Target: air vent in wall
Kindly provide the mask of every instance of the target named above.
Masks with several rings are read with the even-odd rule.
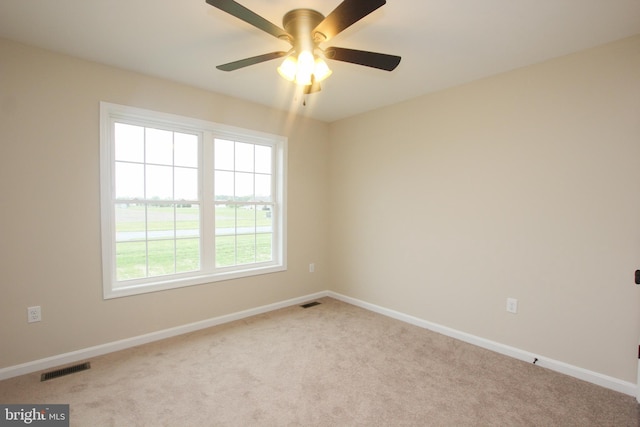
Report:
[[[312,302],[301,305],[302,308],[309,308],[314,306],[322,304],[319,302],[315,301],[313,302]]]
[[[91,366],[89,361],[84,363],[67,367],[41,374],[41,381],[45,381],[62,376],[63,376],[89,369]]]

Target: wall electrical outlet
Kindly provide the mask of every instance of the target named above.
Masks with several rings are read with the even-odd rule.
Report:
[[[315,272],[315,265],[314,263],[310,263],[309,266],[309,272],[311,273]]]
[[[42,320],[41,317],[41,308],[42,307],[38,306],[27,307],[27,313],[28,317],[27,318],[28,323],[38,322]]]
[[[517,312],[518,304],[518,300],[514,298],[507,298],[506,307],[506,311],[510,313],[516,314]]]

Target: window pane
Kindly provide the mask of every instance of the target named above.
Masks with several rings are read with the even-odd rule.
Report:
[[[178,239],[176,242],[176,272],[196,271],[200,269],[200,238],[196,238],[200,236],[200,215],[199,206],[187,206],[181,205],[176,208],[176,232]]]
[[[253,200],[254,190],[254,175],[250,173],[235,173],[235,201],[248,201]]]
[[[174,164],[177,166],[194,167],[194,168],[198,166],[198,139],[197,135],[180,133],[176,132],[174,135]]]
[[[272,168],[272,148],[267,146],[257,145],[255,147],[255,172],[258,173],[271,174]]]
[[[220,205],[216,205],[215,210],[215,236],[224,235],[229,235],[235,233],[236,221],[236,206]]]
[[[256,237],[256,262],[263,262],[272,261],[273,258],[272,253],[272,243],[273,235],[265,233],[263,234],[258,234]]]
[[[122,243],[116,243],[116,276],[118,281],[121,281],[146,277],[146,266],[146,242],[126,242]]]
[[[256,211],[256,218],[257,232],[264,233],[269,233],[273,232],[273,224],[272,211],[270,206],[259,206]]]
[[[175,272],[175,256],[174,258],[175,251],[174,240],[160,240],[156,241],[148,241],[148,273],[149,277],[176,273]]]
[[[236,233],[239,234],[255,234],[255,226],[256,222],[255,217],[255,210],[253,206],[244,206],[236,208],[236,216],[237,220]]]
[[[148,233],[148,239],[151,240],[174,238],[175,236],[175,214],[173,205],[162,205],[158,206],[149,206],[147,209]]]
[[[193,239],[180,239],[176,240],[176,272],[178,273],[182,272],[195,271],[200,269],[200,239],[195,238]]]
[[[235,146],[235,170],[239,171],[248,172],[254,172],[254,145],[250,144],[237,142]]]
[[[130,125],[121,123],[115,123],[114,126],[115,152],[115,160],[121,161],[138,162],[144,162],[144,128],[139,126]]]
[[[236,264],[235,259],[235,243],[236,237],[233,235],[229,236],[217,236],[215,240],[215,244],[216,256],[215,261],[216,267],[227,267],[232,266]]]
[[[200,237],[200,212],[199,205],[178,205],[176,208],[176,233],[178,238],[196,237]]]
[[[272,201],[271,186],[271,175],[255,174],[255,199],[258,201]]]
[[[234,173],[232,172],[216,171],[214,177],[215,183],[214,188],[215,196],[215,200],[218,201],[233,200],[234,196]]]
[[[146,239],[146,217],[144,205],[128,204],[117,204],[115,210],[115,215],[116,219],[115,223],[116,231],[116,241],[118,242],[139,240],[138,241]]]
[[[241,264],[254,263],[256,258],[256,250],[255,239],[256,237],[254,233],[250,235],[237,235],[237,264]]]
[[[197,169],[176,167],[174,168],[175,192],[174,198],[177,200],[198,200],[198,173]]]
[[[140,164],[116,162],[115,167],[115,197],[118,199],[144,199],[144,165]]]
[[[169,200],[173,198],[173,168],[169,166],[156,166],[148,165],[146,168],[146,198],[153,200]]]
[[[146,128],[146,162],[149,163],[169,165],[173,165],[173,133],[174,132],[150,128]]]
[[[234,170],[234,142],[225,140],[215,139],[214,146],[214,165],[215,169],[228,170]]]

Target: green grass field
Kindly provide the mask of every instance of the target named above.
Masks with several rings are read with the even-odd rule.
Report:
[[[120,237],[116,244],[116,271],[118,281],[193,271],[200,269],[200,212],[197,206],[175,208],[175,214],[173,206],[149,206],[145,215],[144,206],[138,205],[116,207],[116,232]],[[260,208],[256,209],[218,205],[216,209],[216,236],[215,241],[216,267],[224,267],[272,260],[272,223],[271,212]],[[149,240],[144,240],[147,232],[151,236]],[[173,239],[174,232],[179,238]]]

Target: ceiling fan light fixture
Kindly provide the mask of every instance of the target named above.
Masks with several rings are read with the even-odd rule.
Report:
[[[311,84],[311,77],[314,71],[315,63],[314,57],[312,53],[308,51],[304,50],[298,56],[298,67],[296,75],[296,83],[300,85],[307,85]]]
[[[319,82],[324,80],[332,74],[332,70],[328,66],[326,62],[320,57],[316,57],[315,61],[313,73],[315,81]]]
[[[312,74],[302,73],[299,70],[297,74],[296,73],[295,83],[302,86],[310,85],[311,83],[311,78]]]
[[[298,67],[298,62],[295,57],[289,55],[277,69],[278,73],[285,79],[289,81],[295,81]]]
[[[324,59],[318,56],[314,56],[311,52],[303,51],[297,58],[294,56],[288,56],[277,69],[279,74],[288,81],[295,81],[296,84],[304,86],[310,85],[312,81],[319,82],[324,80],[332,74],[332,70],[328,66]]]

